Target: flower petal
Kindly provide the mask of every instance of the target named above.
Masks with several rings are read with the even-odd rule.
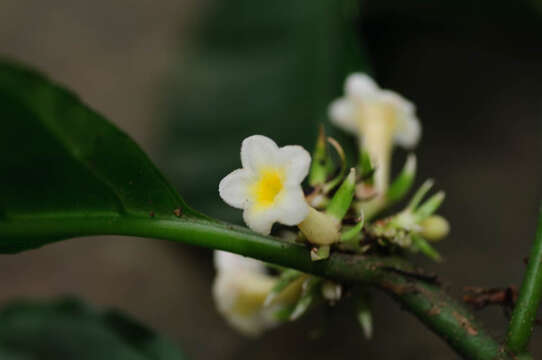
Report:
[[[229,205],[233,207],[243,209],[247,207],[249,203],[248,189],[253,180],[252,172],[246,169],[237,169],[232,172],[222,179],[219,185],[219,193],[221,198]]]
[[[239,271],[248,271],[252,272],[265,274],[265,264],[260,261],[225,251],[215,250],[214,253],[214,263],[215,267],[219,272],[228,271],[238,272]]]
[[[242,270],[240,271],[231,271],[219,271],[213,283],[212,293],[218,311],[223,315],[230,325],[246,335],[253,336],[257,335],[265,330],[274,326],[279,323],[272,317],[267,315],[264,308],[262,308],[265,297],[274,284],[274,278],[264,274]]]
[[[243,140],[241,148],[241,160],[243,168],[253,170],[251,171],[258,172],[263,166],[274,166],[276,162],[276,158],[278,150],[278,147],[276,143],[268,137],[260,135],[253,135]]]
[[[333,123],[344,130],[354,134],[358,134],[358,124],[356,120],[356,105],[351,101],[345,98],[341,98],[333,101],[330,105],[328,109],[328,115]]]
[[[304,148],[298,145],[288,145],[290,146],[285,146],[279,149],[279,160],[281,164],[285,164],[285,185],[299,185],[308,174],[311,161],[311,156]]]
[[[421,126],[416,114],[415,105],[400,95],[392,91],[387,90],[382,92],[382,99],[387,102],[393,105],[395,109],[397,122],[397,127],[395,131],[395,143],[408,149],[414,147],[418,142],[421,135]]]
[[[273,223],[277,221],[279,215],[276,207],[271,207],[267,209],[256,209],[252,206],[245,209],[243,213],[243,218],[248,227],[254,231],[260,233],[264,235],[268,235],[270,234]]]
[[[349,97],[359,100],[365,101],[366,100],[370,100],[379,93],[380,89],[373,79],[366,74],[362,73],[355,73],[348,76],[345,83],[345,94]]]
[[[410,149],[416,146],[421,136],[421,126],[419,121],[415,115],[405,117],[401,120],[402,124],[401,124],[399,129],[395,136],[395,140],[397,143],[405,148]]]
[[[281,197],[280,201],[277,205],[278,221],[285,225],[292,226],[301,223],[307,216],[309,212],[309,207],[307,203],[302,189],[299,185],[295,187],[290,187],[284,190],[284,193],[280,195]]]

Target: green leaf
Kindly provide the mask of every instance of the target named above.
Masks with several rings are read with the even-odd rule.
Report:
[[[126,360],[181,360],[186,357],[168,340],[161,337],[152,331],[115,310],[99,311],[74,299],[62,299],[50,303],[32,302],[15,302],[5,307],[0,313],[0,355],[1,359],[26,360],[42,360],[46,359],[79,360],[111,359]]]
[[[0,116],[4,124],[0,137],[0,223],[13,225],[21,221],[30,222],[41,219],[102,219],[113,221],[119,218],[150,218],[175,219],[179,209],[184,217],[204,218],[200,214],[191,209],[166,181],[144,153],[130,138],[94,111],[90,110],[73,94],[50,82],[40,75],[19,65],[0,60]],[[50,237],[37,234],[2,235],[0,231],[0,252],[14,252],[38,246],[51,241],[70,236],[69,232]]]
[[[167,182],[135,143],[105,119],[88,108],[75,96],[36,73],[18,65],[0,60],[0,115],[6,125],[0,135],[0,253],[11,253],[38,247],[56,240],[93,235],[125,235],[164,239],[239,253],[272,263],[284,261],[284,250],[289,250],[287,266],[294,264],[312,269],[308,250],[302,244],[289,244],[273,238],[259,235],[245,228],[216,222],[191,209]]]

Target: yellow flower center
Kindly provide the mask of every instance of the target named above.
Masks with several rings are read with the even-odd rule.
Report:
[[[251,187],[251,192],[255,200],[257,207],[263,208],[271,206],[275,201],[277,196],[283,188],[283,178],[284,176],[282,171],[277,169],[267,168],[260,171],[259,178]]]

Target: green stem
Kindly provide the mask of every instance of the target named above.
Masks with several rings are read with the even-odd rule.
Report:
[[[526,351],[535,321],[536,315],[542,296],[542,208],[540,212],[536,237],[531,251],[527,268],[516,305],[513,313],[509,327],[507,341],[507,349],[514,354],[520,354]]]
[[[101,217],[34,218],[0,221],[0,240],[8,238],[22,242],[37,235],[54,240],[72,237],[94,235],[129,235],[170,240],[209,248],[229,251],[342,282],[361,283],[375,286],[389,293],[409,311],[421,320],[426,326],[444,339],[460,354],[466,358],[476,360],[510,359],[507,355],[501,352],[499,344],[488,335],[472,318],[467,310],[447,296],[440,287],[427,282],[421,274],[403,258],[353,255],[335,252],[327,260],[316,262],[310,260],[309,249],[303,245],[281,241],[275,238],[262,236],[236,226],[182,218],[174,220],[165,219],[120,216],[116,217]]]

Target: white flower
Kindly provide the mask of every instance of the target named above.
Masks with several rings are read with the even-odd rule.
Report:
[[[265,266],[262,262],[223,251],[214,251],[214,259],[217,275],[213,284],[213,296],[218,310],[233,327],[246,335],[255,336],[279,323],[273,316],[273,308],[264,308],[263,304],[276,279],[266,273]]]
[[[274,221],[287,225],[296,225],[305,219],[309,211],[309,207],[305,200],[301,183],[308,173],[311,160],[309,153],[300,146],[287,146],[279,148],[275,142],[265,136],[255,135],[247,138],[243,141],[241,148],[241,155],[242,169],[235,170],[221,180],[219,187],[219,192],[222,199],[231,206],[244,210],[243,217],[246,224],[255,231],[264,234],[269,234]]]
[[[419,140],[421,133],[420,123],[415,113],[415,106],[395,92],[381,89],[367,74],[355,73],[348,77],[345,84],[345,96],[334,101],[329,108],[329,116],[336,125],[360,137],[360,142],[376,163],[375,184],[378,191],[382,192],[386,190],[388,183],[391,149],[394,143],[406,148],[413,148]]]

